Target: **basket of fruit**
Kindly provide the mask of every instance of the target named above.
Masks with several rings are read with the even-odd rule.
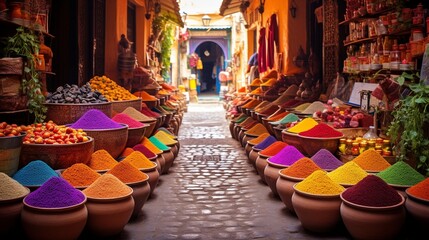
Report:
[[[36,160],[41,160],[45,162],[54,169],[62,169],[67,168],[76,163],[88,163],[94,150],[94,139],[86,134],[86,132],[68,127],[58,125],[51,121],[47,122],[34,124],[25,127],[26,132],[21,149],[19,164],[20,167],[27,165],[30,162]]]
[[[11,176],[18,170],[19,160],[23,139],[26,134],[23,130],[22,127],[15,124],[7,124],[6,122],[2,122],[0,125],[0,172],[3,172],[10,176]]]

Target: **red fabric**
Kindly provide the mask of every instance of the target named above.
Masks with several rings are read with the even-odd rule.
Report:
[[[259,45],[258,52],[258,69],[260,73],[264,72],[267,70],[266,53],[266,28],[264,27],[260,29],[260,36],[258,41]]]
[[[269,68],[273,68],[274,64],[275,45],[278,44],[279,38],[278,26],[277,22],[277,18],[276,14],[272,14],[270,18],[270,22],[268,36],[267,44],[268,48],[267,49],[267,65]]]

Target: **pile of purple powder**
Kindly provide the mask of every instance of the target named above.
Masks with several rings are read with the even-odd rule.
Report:
[[[298,160],[304,157],[305,157],[297,148],[291,145],[288,145],[275,155],[269,158],[268,160],[273,163],[282,165],[286,166],[290,166]]]
[[[255,149],[259,150],[263,150],[269,146],[273,143],[277,141],[277,140],[274,136],[270,135],[261,142],[253,147]]]
[[[337,158],[328,150],[324,149],[320,149],[317,153],[314,154],[311,158],[319,167],[327,171],[333,170],[337,168],[342,165],[344,163]]]
[[[92,110],[89,110],[83,115],[74,123],[69,127],[76,129],[112,129],[123,128],[124,126],[116,122],[109,118],[106,114],[99,110],[95,109],[90,109]]]

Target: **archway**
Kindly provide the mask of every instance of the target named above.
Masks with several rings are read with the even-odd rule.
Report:
[[[200,92],[214,93],[218,94],[220,90],[220,84],[218,78],[218,73],[223,70],[224,66],[225,55],[223,50],[216,42],[212,41],[204,41],[197,46],[194,51],[200,57],[203,64],[203,69],[198,71],[198,77],[200,84]]]

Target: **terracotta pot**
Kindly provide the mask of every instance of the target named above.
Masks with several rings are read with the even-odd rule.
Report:
[[[279,176],[279,171],[284,168],[289,167],[287,166],[286,166],[270,162],[269,157],[267,160],[267,164],[264,170],[265,181],[270,188],[274,196],[279,197],[278,194],[276,187],[276,183]]]
[[[292,196],[294,192],[293,186],[297,183],[303,180],[303,178],[297,178],[285,175],[286,174],[279,173],[279,177],[277,180],[276,184],[276,188],[280,198],[287,208],[287,209],[293,213],[295,213],[295,211],[292,202]]]
[[[235,123],[232,121],[230,121],[229,126],[229,130],[232,138],[235,139],[236,139],[234,133],[234,129]]]
[[[173,164],[174,160],[174,155],[171,150],[170,148],[169,150],[167,150],[163,151],[162,155],[165,160],[165,168],[162,173],[163,174],[168,174],[170,168]]]
[[[0,234],[5,234],[9,232],[16,227],[19,226],[19,221],[21,214],[21,213],[23,206],[23,199],[30,193],[30,189],[26,188],[28,190],[26,194],[19,197],[13,199],[3,200],[0,201]]]
[[[255,145],[249,143],[249,141],[246,141],[246,143],[244,149],[247,157],[249,157],[250,151],[253,149],[251,148]]]
[[[244,134],[242,140],[241,139],[241,144],[244,148],[248,142],[249,141],[257,137],[259,136],[257,136],[248,134]],[[246,154],[248,154],[247,152]],[[249,151],[250,153],[250,150]]]
[[[148,182],[150,186],[150,193],[149,198],[154,191],[157,186],[158,182],[159,182],[159,178],[160,174],[157,169],[157,166],[153,166],[155,167],[148,168],[144,168],[138,169],[141,171],[145,173],[149,176],[149,178]]]
[[[28,239],[50,239],[54,240],[61,239],[71,239],[69,240],[77,239],[84,229],[88,218],[88,211],[85,202],[88,200],[86,199],[81,203],[73,206],[61,208],[40,208],[27,205],[24,200],[24,206],[21,213],[21,225]]]
[[[88,211],[88,219],[86,227],[87,227],[88,231],[97,236],[102,237],[106,237],[115,235],[120,233],[131,218],[134,208],[135,203],[131,191],[128,195],[120,197],[114,198],[92,198],[88,197],[86,204]]]
[[[406,190],[405,192],[407,196],[405,203],[405,206],[407,211],[415,222],[417,223],[419,229],[423,231],[424,230],[426,230],[429,225],[429,200],[419,198],[411,194]]]
[[[405,205],[405,198],[400,194],[402,201],[395,205],[384,207],[372,207],[364,206],[352,203],[346,200],[340,195],[342,202],[340,207],[340,211],[345,227],[353,238],[358,239],[394,239],[400,232],[404,226],[406,214]]]
[[[256,159],[258,158],[260,149],[256,149],[253,145],[252,148],[248,155],[248,159],[250,163],[254,166],[254,167],[256,171]]]
[[[267,184],[265,179],[265,175],[264,172],[266,165],[267,167],[267,162],[268,156],[266,156],[260,155],[258,152],[258,156],[255,162],[256,169],[263,183]]]
[[[239,140],[239,134],[241,130],[241,126],[238,125],[240,124],[235,124],[234,129],[234,140],[235,138],[238,142]]]
[[[162,154],[158,154],[155,162],[157,163],[157,168],[159,171],[159,173],[162,173],[164,171],[166,163],[164,158]]]
[[[294,207],[295,212],[303,227],[308,230],[314,232],[322,233],[331,231],[337,227],[341,221],[340,207],[341,203],[341,199],[339,194],[333,195],[317,195],[303,192],[298,190],[293,187],[294,191],[291,200]]]
[[[151,188],[149,182],[149,176],[147,179],[142,181],[131,183],[127,183],[127,185],[133,189],[132,198],[133,196],[134,202],[134,208],[132,214],[133,217],[137,217],[140,213],[142,208],[148,199],[151,192]]]
[[[167,146],[171,148],[171,152],[173,153],[175,159],[177,157],[178,153],[178,148],[177,144],[172,144]]]

